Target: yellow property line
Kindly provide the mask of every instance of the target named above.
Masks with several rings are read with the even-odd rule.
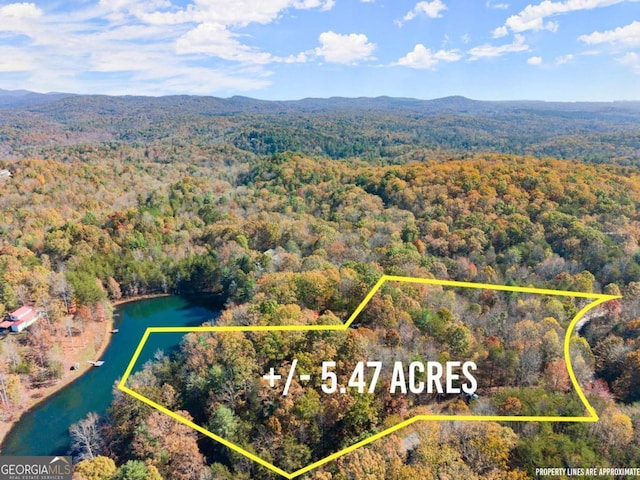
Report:
[[[190,327],[151,327],[147,328],[123,376],[118,385],[118,389],[126,393],[235,451],[276,473],[286,478],[291,479],[308,472],[355,450],[420,420],[437,421],[550,422],[596,422],[599,418],[595,410],[589,403],[578,382],[573,369],[569,352],[571,335],[579,319],[591,309],[607,301],[620,298],[620,296],[580,292],[576,292],[513,286],[408,277],[388,275],[383,275],[373,287],[344,324],[332,325],[287,325],[265,326],[212,326]],[[463,288],[468,288],[582,298],[586,298],[594,300],[579,311],[568,326],[564,341],[564,356],[570,379],[581,401],[588,412],[588,416],[576,417],[548,416],[514,416],[492,415],[477,416],[469,415],[418,415],[373,435],[292,473],[283,470],[252,453],[156,403],[127,387],[126,383],[139,357],[150,334],[154,333],[227,332],[302,331],[346,331],[375,294],[386,281],[391,281]]]

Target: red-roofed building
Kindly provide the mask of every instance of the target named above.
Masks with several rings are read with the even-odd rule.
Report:
[[[12,321],[14,322],[31,315],[35,312],[34,308],[30,306],[23,306],[8,314],[8,320]]]
[[[10,329],[14,332],[20,332],[31,325],[40,318],[40,315],[33,306],[23,306],[10,313],[7,317],[7,321],[10,322]]]

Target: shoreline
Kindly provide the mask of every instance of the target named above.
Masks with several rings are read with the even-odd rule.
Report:
[[[122,298],[111,302],[112,306],[116,307],[125,304],[143,300],[173,296],[173,294],[165,293],[158,293],[156,294],[151,294],[139,295],[131,297]]]
[[[25,404],[29,405],[14,418],[3,421],[0,427],[0,455],[2,455],[2,449],[4,441],[6,437],[17,423],[21,420],[22,416],[29,412],[51,396],[69,385],[87,373],[93,366],[89,364],[81,364],[80,369],[75,371],[76,374],[69,373],[59,381],[53,385],[41,388],[37,393],[41,395],[36,398],[29,397]],[[111,342],[112,335],[111,331],[114,327],[115,319],[112,317],[111,319],[104,321],[104,327],[103,338],[100,345],[96,350],[95,355],[96,360],[100,359]],[[115,307],[125,304],[148,299],[166,297],[172,294],[161,293],[159,294],[150,294],[134,296],[116,300],[111,302],[112,306]]]

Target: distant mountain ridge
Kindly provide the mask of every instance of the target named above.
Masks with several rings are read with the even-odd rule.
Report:
[[[109,102],[115,105],[124,103],[139,102],[146,105],[181,106],[199,113],[272,113],[276,111],[325,111],[329,109],[388,110],[413,110],[431,112],[468,112],[473,113],[496,110],[502,111],[523,108],[529,109],[579,111],[599,111],[603,109],[626,110],[640,110],[640,101],[588,102],[566,102],[531,100],[504,100],[492,101],[476,100],[457,95],[425,100],[407,97],[391,97],[387,96],[369,97],[338,97],[318,98],[310,97],[297,100],[262,100],[244,96],[233,96],[228,98],[190,95],[140,96],[81,95],[61,92],[39,93],[23,90],[8,90],[0,89],[0,107],[24,107],[55,103],[66,98],[74,102]]]
[[[430,151],[458,154],[485,152],[577,159],[590,162],[640,165],[640,102],[550,102],[530,100],[484,101],[455,96],[426,100],[382,96],[350,98],[339,97],[278,101],[270,101],[241,96],[227,98],[181,95],[155,97],[137,96],[78,95],[63,93],[40,94],[23,90],[13,91],[0,90],[0,153],[10,157],[61,155],[59,150],[74,145],[128,144],[139,148],[153,146],[161,150],[178,145],[225,145],[246,153],[265,155],[288,151],[339,158],[357,157],[365,160],[418,158],[411,152]]]
[[[0,89],[0,108],[16,108],[51,103],[73,95],[72,94],[53,92],[43,94],[29,91],[27,90],[8,90]]]

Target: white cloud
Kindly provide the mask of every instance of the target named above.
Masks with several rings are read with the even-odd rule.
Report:
[[[354,64],[359,61],[372,60],[376,58],[371,55],[377,46],[369,42],[367,36],[363,34],[339,34],[332,31],[328,31],[320,34],[319,39],[321,46],[315,49],[315,53],[318,57],[322,57],[326,62],[345,64]]]
[[[448,8],[441,0],[434,0],[430,1],[421,1],[416,4],[413,9],[406,13],[402,20],[407,21],[412,20],[419,15],[424,14],[431,18],[437,18],[442,17],[442,12]],[[400,26],[403,22],[397,21]]]
[[[25,55],[24,51],[18,48],[0,45],[0,57],[3,61],[0,61],[0,72],[19,72],[31,70],[37,66],[37,62],[29,56]]]
[[[640,46],[640,21],[635,21],[630,24],[625,26],[602,32],[596,31],[587,35],[581,35],[578,40],[587,44],[588,45],[596,45],[605,43],[631,47]]]
[[[226,60],[259,64],[264,64],[273,61],[272,57],[269,53],[257,51],[248,46],[243,44],[236,39],[238,35],[231,32],[223,25],[212,23],[203,23],[179,38],[176,43],[176,53],[181,54],[206,54]]]
[[[273,0],[269,1],[251,0],[240,2],[233,0],[196,0],[182,9],[165,11],[159,10],[134,13],[140,20],[153,25],[185,25],[198,24],[178,38],[175,46],[177,54],[200,54],[232,61],[256,64],[305,62],[307,58],[304,53],[292,54],[286,57],[276,56],[245,44],[240,40],[243,36],[233,31],[247,26],[252,23],[268,24],[277,20],[289,9],[317,9],[324,11],[331,9],[335,4],[335,0]],[[125,4],[137,4],[136,0],[117,0]],[[167,0],[148,0],[148,2],[163,2]]]
[[[297,9],[310,9],[317,8],[323,11],[327,11],[332,9],[335,5],[335,0],[299,0],[293,3],[293,7]],[[263,3],[262,1],[257,3]]]
[[[196,94],[210,94],[213,85],[217,91],[228,89],[244,91],[263,88],[269,85],[268,77],[269,73],[261,70],[257,71],[228,69],[213,69],[198,67],[192,68],[183,67],[166,71],[163,76],[156,72],[140,72],[133,77],[134,81],[139,81],[145,90],[156,89],[157,94],[167,94],[162,92],[182,93],[187,91]],[[127,89],[118,94],[124,94]]]
[[[0,32],[23,35],[30,37],[37,33],[40,24],[42,20],[43,11],[33,3],[13,3],[0,7]]]
[[[556,32],[557,31],[559,27],[559,23],[556,21],[548,21],[545,25],[544,29],[552,32]]]
[[[133,56],[127,51],[120,48],[117,50],[109,51],[104,50],[96,51],[91,55],[89,66],[90,70],[94,72],[147,72],[155,69],[162,56],[162,51],[153,51],[149,48],[145,49],[142,55]]]
[[[624,65],[629,66],[635,73],[640,74],[640,55],[634,51],[627,51],[630,49],[634,49],[640,46],[640,21],[633,21],[631,24],[602,32],[596,31],[587,35],[581,35],[578,40],[588,45],[603,45],[608,46],[610,51],[616,54],[623,53],[622,57],[618,57],[617,60]]]
[[[404,66],[417,69],[429,69],[435,67],[440,61],[453,62],[460,60],[462,58],[462,54],[457,49],[451,50],[440,50],[435,52],[421,44],[417,44],[412,51],[397,61],[395,65]]]
[[[516,34],[512,43],[497,46],[486,44],[474,47],[467,52],[471,55],[471,60],[476,60],[480,58],[495,57],[508,53],[526,51],[530,48],[524,43],[525,41],[524,36]]]
[[[15,3],[11,4],[8,4],[0,8],[0,18],[26,19],[31,18],[36,18],[40,17],[43,13],[41,9],[37,7],[34,3]]]
[[[230,31],[222,25],[210,23],[203,23],[194,29],[187,32],[176,41],[176,53],[181,55],[190,54],[204,54],[231,61],[260,65],[271,63],[303,63],[309,60],[306,52],[301,52],[295,55],[292,54],[286,57],[275,56],[243,44],[237,40],[240,35]]]
[[[155,9],[142,13],[137,10],[128,10],[133,14],[145,22],[159,24],[210,23],[218,23],[230,27],[244,27],[252,23],[268,24],[280,18],[287,10],[292,9],[304,10],[315,9],[322,11],[330,10],[335,4],[335,0],[272,0],[268,1],[254,0],[241,1],[231,0],[196,0],[185,8],[164,10]],[[119,0],[123,2],[137,4],[134,0]]]
[[[557,22],[551,21],[546,21],[547,17],[579,10],[588,10],[596,8],[605,7],[626,1],[624,0],[568,0],[555,2],[550,0],[545,0],[536,5],[529,4],[519,13],[508,18],[502,28],[500,27],[494,31],[494,37],[507,35],[506,29],[512,32],[518,33],[533,30],[533,31],[546,30],[555,31],[559,28]]]
[[[487,8],[500,9],[508,9],[510,6],[510,4],[506,3],[500,3],[492,4],[490,0],[487,0],[485,5],[486,5]]]
[[[542,63],[542,58],[538,56],[532,56],[534,57],[530,57],[527,61],[528,64],[533,65],[541,65]]]
[[[619,62],[626,66],[631,67],[635,74],[640,74],[640,54],[633,52],[629,52],[619,59]]]
[[[574,56],[573,54],[569,54],[565,55],[556,57],[555,62],[558,65],[560,65],[568,63],[573,60]]]
[[[505,36],[508,35],[508,30],[506,26],[500,26],[493,30],[492,34],[493,38],[500,38]]]
[[[313,52],[301,52],[296,55],[290,55],[286,57],[272,57],[276,62],[285,63],[306,63],[309,59],[309,53]]]

